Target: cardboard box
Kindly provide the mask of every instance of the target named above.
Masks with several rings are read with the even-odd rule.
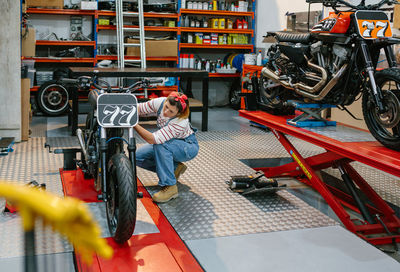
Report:
[[[176,40],[146,40],[145,44],[146,52],[146,56],[149,57],[174,57],[178,56],[178,41]],[[126,55],[129,56],[140,56],[140,47],[128,47],[126,50]],[[127,39],[127,43],[140,43],[140,41],[136,39]]]
[[[29,137],[29,130],[30,110],[30,79],[28,78],[23,78],[25,79],[21,79],[21,140],[23,141],[27,141]]]
[[[30,57],[35,57],[36,51],[35,52],[36,46],[35,28],[24,28],[22,31],[22,41],[21,56]]]
[[[40,7],[53,8],[62,9],[64,6],[64,0],[27,0],[25,1],[28,8],[31,7]]]
[[[400,5],[396,5],[394,6],[393,23],[393,28],[395,28],[399,29],[400,27]]]
[[[98,9],[97,5],[97,1],[81,1],[80,5],[80,9],[83,10],[96,10]]]

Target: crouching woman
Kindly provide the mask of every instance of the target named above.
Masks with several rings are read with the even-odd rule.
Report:
[[[198,154],[199,146],[195,135],[196,129],[192,128],[188,118],[189,116],[189,103],[186,95],[174,92],[167,97],[153,99],[147,102],[138,104],[138,112],[139,116],[157,114],[157,126],[158,130],[153,133],[147,130],[138,124],[135,127],[136,132],[148,143],[141,147],[136,152],[136,164],[140,167],[157,173],[159,180],[159,185],[163,188],[152,196],[154,202],[166,202],[174,198],[178,197],[178,188],[176,184],[179,177],[187,168],[183,162],[191,160]]]

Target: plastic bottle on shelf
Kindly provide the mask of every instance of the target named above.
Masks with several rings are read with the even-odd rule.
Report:
[[[200,70],[202,69],[202,61],[199,59],[197,63],[197,69]]]
[[[190,54],[189,63],[189,68],[194,69],[195,67],[195,63],[194,54]]]
[[[189,16],[186,16],[184,20],[184,27],[190,27],[190,20]]]
[[[261,50],[259,50],[257,56],[256,62],[257,66],[262,66],[262,55]]]
[[[248,23],[245,18],[243,18],[242,23],[242,28],[244,29],[248,29]]]
[[[186,0],[181,0],[181,7],[182,9],[186,9]]]
[[[216,0],[213,0],[213,10],[218,10],[217,0],[216,2]]]
[[[183,68],[183,54],[180,54],[179,65],[180,68]]]
[[[203,8],[201,9],[205,10],[208,10],[209,8],[209,4],[207,2],[203,2],[202,4]]]
[[[205,70],[209,72],[210,72],[210,62],[211,61],[207,60],[205,66]]]
[[[219,69],[221,68],[221,60],[219,57],[216,64],[216,68]]]

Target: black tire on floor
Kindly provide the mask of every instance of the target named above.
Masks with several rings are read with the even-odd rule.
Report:
[[[130,239],[134,231],[136,222],[137,202],[137,192],[136,173],[134,173],[130,160],[123,154],[115,154],[110,160],[108,165],[107,188],[107,201],[106,205],[108,224],[111,235],[112,235],[117,243],[121,244]]]
[[[47,115],[52,116],[57,116],[61,115],[66,112],[69,108],[69,93],[66,87],[60,84],[56,81],[48,81],[41,85],[38,91],[37,98],[37,102],[39,107],[41,111]]]
[[[231,107],[235,110],[239,110],[241,105],[241,98],[239,95],[241,92],[241,84],[240,79],[235,79],[232,83],[229,93],[229,103]]]
[[[375,105],[373,97],[369,94],[363,94],[362,105],[363,115],[367,126],[372,135],[382,144],[387,147],[394,150],[400,151],[400,70],[393,68],[389,68],[376,72],[375,75],[376,83],[382,91],[383,97],[383,102],[387,109],[386,113],[378,113],[377,107]]]

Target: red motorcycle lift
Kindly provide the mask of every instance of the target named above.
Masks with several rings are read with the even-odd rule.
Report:
[[[76,253],[76,267],[78,272],[101,272],[108,271],[112,272],[141,271],[203,271],[184,243],[179,237],[175,231],[156,204],[153,203],[150,195],[138,179],[138,192],[143,194],[143,198],[139,199],[154,222],[160,233],[141,234],[132,236],[125,244],[118,244],[111,238],[106,238],[107,242],[114,249],[114,254],[111,260],[106,260],[94,255],[92,265],[88,265],[83,262],[80,256]],[[83,171],[79,168],[75,170],[68,170],[60,169],[60,173],[64,192],[64,195],[78,198],[86,202],[98,202],[97,193],[94,188],[94,183],[93,179],[85,179]]]
[[[250,111],[240,110],[239,115],[250,120],[269,127],[275,136],[295,161],[276,167],[255,168],[264,172],[266,177],[273,178],[289,176],[296,178],[317,190],[336,214],[348,230],[374,245],[388,244],[393,243],[397,249],[396,243],[400,242],[400,220],[392,209],[355,170],[349,163],[353,161],[357,161],[393,175],[400,177],[400,153],[389,149],[376,142],[343,142],[300,128],[292,126],[287,124],[287,119],[293,117],[276,116],[260,111]],[[329,167],[338,168],[345,184],[350,194],[324,183],[316,172]],[[324,153],[305,158],[299,153],[284,134],[290,135],[325,149]],[[351,218],[345,207],[350,209],[361,215],[364,220]],[[359,197],[355,183],[370,201],[366,203]]]

